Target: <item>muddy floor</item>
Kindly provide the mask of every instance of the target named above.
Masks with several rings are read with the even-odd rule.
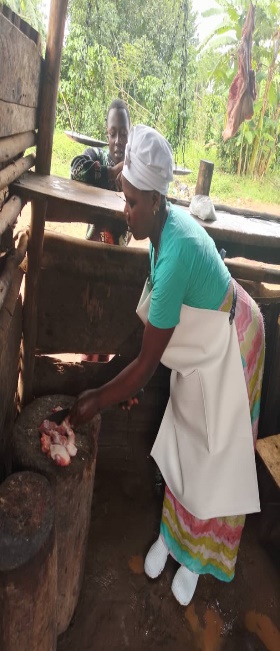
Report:
[[[108,453],[108,448],[100,446],[98,457],[91,525],[83,586],[77,608],[69,629],[58,640],[58,651],[142,651],[274,651],[280,651],[280,596],[279,567],[277,555],[273,556],[267,548],[260,544],[260,515],[248,516],[243,536],[234,581],[228,585],[208,576],[200,577],[195,595],[191,604],[187,607],[180,606],[173,597],[170,586],[178,565],[170,557],[162,575],[154,581],[148,579],[144,573],[143,566],[145,554],[158,535],[163,489],[157,477],[153,460],[146,458],[146,464],[135,467],[125,455]]]

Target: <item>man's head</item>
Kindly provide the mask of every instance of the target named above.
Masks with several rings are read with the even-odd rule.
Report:
[[[110,105],[108,110],[106,123],[107,125],[107,136],[110,155],[115,164],[119,163],[124,160],[125,150],[126,145],[130,128],[130,117],[127,105],[120,99],[115,99]]]

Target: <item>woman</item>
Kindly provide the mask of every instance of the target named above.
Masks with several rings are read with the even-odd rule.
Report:
[[[231,277],[212,240],[201,226],[185,211],[168,203],[165,199],[173,168],[172,153],[169,143],[153,129],[138,124],[131,132],[127,143],[122,182],[126,200],[125,213],[128,226],[135,239],[150,238],[151,272],[136,311],[145,324],[142,347],[138,357],[112,381],[98,389],[85,392],[79,397],[70,414],[70,421],[75,425],[88,421],[97,413],[110,405],[121,402],[133,395],[152,378],[160,360],[171,369],[170,397],[152,453],[164,477],[166,484],[159,539],[152,546],[145,560],[145,573],[153,579],[163,571],[169,552],[180,564],[172,583],[173,594],[182,605],[187,605],[193,596],[199,575],[209,573],[226,582],[233,579],[237,553],[246,513],[260,510],[253,444],[256,439],[264,358],[264,333],[262,317],[255,303]]]

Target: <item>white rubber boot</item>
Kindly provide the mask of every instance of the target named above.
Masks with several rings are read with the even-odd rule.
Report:
[[[178,602],[182,605],[187,606],[191,601],[195,591],[199,575],[194,573],[189,570],[184,566],[180,566],[175,575],[172,584],[171,589],[173,594]]]
[[[149,551],[145,559],[144,568],[146,574],[151,578],[156,578],[160,575],[164,568],[167,560],[168,554],[168,550],[161,536],[157,540],[152,546]]]

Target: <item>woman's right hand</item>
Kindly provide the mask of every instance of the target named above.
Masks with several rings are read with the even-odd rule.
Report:
[[[94,389],[83,392],[79,395],[74,404],[70,410],[69,415],[69,421],[72,426],[75,427],[85,424],[89,422],[93,419],[95,415],[99,413],[100,409],[99,404],[99,395],[98,390]]]

